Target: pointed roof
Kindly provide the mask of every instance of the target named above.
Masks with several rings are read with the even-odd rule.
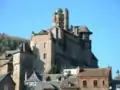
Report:
[[[0,75],[0,83],[7,77],[11,78],[10,79],[11,81],[12,79],[12,81],[15,86],[15,83],[12,78],[10,73],[6,73],[8,74]]]
[[[80,31],[79,32],[83,33],[87,33],[92,34],[92,33],[88,28],[87,26],[83,25],[84,26],[80,26]]]
[[[27,82],[41,82],[41,77],[42,76],[38,75],[38,73],[34,71],[30,77],[28,78]]]
[[[120,80],[120,71],[118,70],[116,72],[117,74],[118,75],[113,78],[116,80]]]

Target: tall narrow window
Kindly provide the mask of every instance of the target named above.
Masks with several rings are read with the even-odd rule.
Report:
[[[46,43],[44,43],[44,48],[46,48]]]
[[[105,81],[102,82],[104,87],[105,84]]]
[[[87,81],[85,79],[83,82],[83,87],[86,88],[87,86]]]
[[[47,57],[46,53],[44,53],[43,56],[44,59],[48,58]]]
[[[94,80],[93,83],[94,87],[97,87],[98,85],[97,80]]]

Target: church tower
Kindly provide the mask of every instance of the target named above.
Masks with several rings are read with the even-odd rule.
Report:
[[[24,90],[24,84],[25,76],[25,72],[27,72],[29,76],[31,74],[33,69],[33,64],[32,66],[34,57],[32,52],[28,44],[29,43],[24,43],[22,44],[21,44],[14,54],[13,57],[13,79],[16,84],[15,89],[16,90]]]
[[[57,9],[55,13],[53,15],[52,22],[52,26],[55,27],[59,27],[63,29],[68,30],[69,26],[69,13],[68,9],[65,8],[63,11],[60,7],[59,9]]]

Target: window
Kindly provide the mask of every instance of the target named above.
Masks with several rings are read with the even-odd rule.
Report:
[[[46,43],[44,43],[44,48],[46,48]]]
[[[51,81],[51,77],[49,75],[47,78],[46,76],[46,81]]]
[[[105,83],[103,80],[103,83],[102,81],[104,87]]]
[[[86,88],[87,86],[87,81],[85,79],[83,82],[83,87]]]
[[[46,53],[44,53],[43,56],[44,59],[48,58],[47,57]]]
[[[93,83],[94,87],[97,87],[98,85],[97,80],[94,80]]]

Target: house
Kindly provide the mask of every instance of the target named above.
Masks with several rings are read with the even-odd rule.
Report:
[[[34,71],[33,71],[32,75],[30,77],[25,79],[25,82],[26,90],[60,90],[60,86],[61,80],[58,78],[62,75],[60,74],[39,74],[38,72]]]
[[[69,76],[65,79],[62,81],[61,86],[61,90],[80,90],[79,81],[78,77],[75,75],[73,76]]]
[[[6,75],[1,75],[0,78],[0,90],[15,90],[15,83],[12,79],[10,75],[11,74],[4,74]]]
[[[111,69],[109,68],[95,68],[97,69],[90,68],[86,69],[82,68],[79,70],[78,76],[81,90],[109,90],[109,89],[111,86],[112,77],[111,76]]]

